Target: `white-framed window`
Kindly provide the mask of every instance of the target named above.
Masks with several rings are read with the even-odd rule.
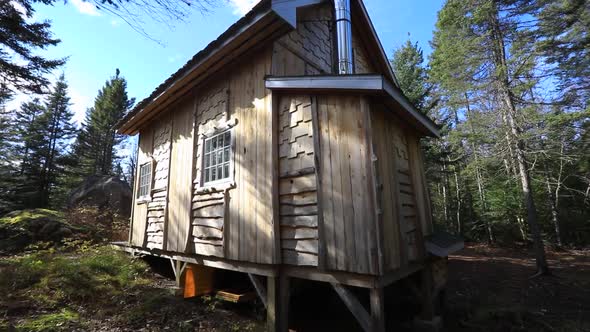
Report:
[[[232,180],[233,165],[232,164],[232,134],[231,129],[229,129],[204,137],[203,142],[202,178],[202,185],[207,186]]]
[[[139,182],[137,196],[138,200],[141,201],[149,200],[151,197],[152,173],[152,161],[150,161],[141,165],[140,164],[139,175]]]

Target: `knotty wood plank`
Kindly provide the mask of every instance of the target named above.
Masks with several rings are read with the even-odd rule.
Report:
[[[334,98],[327,97],[328,101],[328,110],[330,125],[330,149],[332,153],[331,164],[332,162],[332,173],[333,183],[332,194],[334,201],[334,238],[335,260],[334,269],[343,270],[347,269],[346,259],[348,252],[346,240],[346,229],[344,213],[344,200],[343,193],[344,189],[342,185],[342,161],[346,157],[341,155],[343,142],[342,137],[341,116],[342,112],[335,105]]]
[[[214,239],[219,240],[223,239],[223,234],[222,230],[216,229],[217,228],[198,226],[194,226],[196,227],[193,227],[192,235],[196,238],[201,239]]]
[[[318,259],[317,255],[313,254],[299,252],[292,250],[282,250],[282,255],[283,263],[286,264],[304,266],[318,266]]]
[[[281,217],[281,226],[288,227],[318,227],[318,219],[319,215],[312,215],[308,216],[285,216]]]
[[[300,227],[296,228],[288,227],[281,227],[281,240],[288,239],[317,239],[317,228],[308,228]]]
[[[287,249],[292,250],[303,253],[308,253],[318,255],[318,240],[299,240],[283,239],[281,244],[283,249]]]
[[[192,225],[195,226],[200,226],[211,227],[215,228],[220,229],[220,230],[224,228],[224,220],[222,217],[214,218],[206,218],[194,217],[192,221]]]
[[[297,177],[285,179],[280,179],[279,182],[280,191],[280,195],[291,194],[298,194],[317,190],[316,189],[316,183],[315,174],[308,174],[308,175]]]
[[[223,218],[225,215],[225,209],[224,204],[215,204],[217,205],[213,205],[193,211],[192,215],[194,216],[192,217],[205,218],[209,218],[216,217]]]
[[[320,152],[324,157],[319,159],[319,168],[321,175],[322,186],[318,192],[318,197],[321,197],[323,206],[322,211],[324,234],[321,245],[326,248],[323,256],[322,268],[332,268],[336,267],[335,254],[336,250],[335,243],[335,231],[334,210],[333,187],[331,139],[329,116],[328,108],[324,97],[316,97],[318,117]]]

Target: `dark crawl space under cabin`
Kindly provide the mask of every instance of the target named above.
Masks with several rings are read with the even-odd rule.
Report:
[[[247,275],[267,309],[268,331],[287,331],[290,294],[294,278],[330,284],[364,331],[385,331],[385,288],[409,280],[422,306],[417,322],[435,328],[439,319],[433,309],[445,285],[447,255],[462,246],[461,241],[434,233],[420,141],[421,136],[438,137],[438,127],[410,104],[397,85],[396,78],[361,0],[263,0],[138,104],[117,126],[120,134],[140,135],[129,241],[116,246],[133,254],[156,256],[171,260],[179,288],[190,286],[194,294],[212,290],[216,271],[231,270]],[[367,306],[357,297],[359,287],[369,299]]]

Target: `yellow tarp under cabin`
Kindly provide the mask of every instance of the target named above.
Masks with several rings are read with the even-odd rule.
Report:
[[[433,235],[430,205],[419,138],[439,135],[437,126],[412,106],[403,95],[361,0],[263,0],[135,107],[119,124],[119,133],[139,136],[138,162],[129,242],[118,245],[129,252],[171,259],[179,284],[187,264],[247,273],[267,308],[269,331],[286,331],[291,277],[330,283],[365,331],[385,331],[384,288],[403,279],[413,278],[423,305],[421,320],[435,321],[434,302],[444,283],[446,256],[458,247],[456,240],[440,239]],[[370,308],[365,308],[348,286],[362,287],[370,293]],[[190,269],[191,278],[201,269]],[[208,269],[207,280],[216,276]]]

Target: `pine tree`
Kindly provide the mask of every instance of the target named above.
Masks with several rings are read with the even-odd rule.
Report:
[[[44,76],[65,63],[65,59],[49,59],[39,55],[37,51],[48,47],[57,45],[61,40],[54,39],[50,31],[50,21],[38,22],[31,22],[34,12],[32,0],[14,0],[12,1],[4,1],[0,8],[0,80],[4,82],[14,90],[25,92],[44,93],[50,81]]]
[[[82,176],[95,175],[112,175],[116,173],[119,162],[116,156],[116,150],[123,140],[123,136],[116,133],[115,126],[133,104],[133,99],[129,99],[127,95],[126,88],[127,82],[123,77],[119,76],[120,72],[117,68],[115,76],[111,78],[99,92],[95,100],[94,107],[88,109],[82,129],[77,138],[75,146],[75,150],[79,160],[78,174]]]
[[[525,130],[531,124],[523,122],[524,114],[530,111],[526,105],[531,99],[529,92],[537,83],[531,75],[538,61],[532,48],[533,43],[519,27],[518,7],[514,6],[515,1],[475,0],[463,1],[449,0],[439,14],[433,44],[435,49],[431,63],[434,73],[434,77],[439,79],[443,87],[452,92],[450,101],[464,94],[469,102],[468,92],[473,95],[486,94],[493,104],[499,110],[498,114],[502,121],[510,169],[514,169],[514,175],[520,185],[529,228],[534,244],[538,273],[543,274],[549,273],[542,240],[537,208],[533,192],[530,165],[527,159],[527,137]]]
[[[40,196],[39,207],[45,207],[50,205],[53,192],[57,183],[64,170],[64,163],[63,156],[66,155],[69,142],[76,135],[76,129],[72,122],[73,113],[69,108],[69,102],[70,98],[67,95],[67,85],[63,73],[56,83],[51,93],[48,97],[45,107],[45,111],[36,125],[42,138],[42,144],[31,147],[31,159],[40,161],[40,175],[39,188]]]
[[[397,80],[403,93],[416,108],[427,115],[436,104],[431,98],[432,86],[429,82],[426,69],[424,65],[424,61],[423,52],[416,42],[414,44],[408,39],[405,44],[394,52],[391,62]]]
[[[38,98],[34,98],[33,100],[23,103],[16,112],[14,121],[15,137],[18,142],[16,145],[16,156],[20,165],[17,174],[19,181],[15,188],[17,192],[15,199],[22,207],[32,207],[39,206],[41,199],[39,188],[41,181],[41,170],[42,160],[40,155],[33,152],[41,150],[46,143],[44,134],[46,129],[45,114],[46,108]]]
[[[16,170],[14,166],[12,142],[12,119],[10,115],[11,111],[7,109],[6,104],[11,100],[12,96],[9,90],[4,84],[0,84],[0,216],[16,207],[14,196],[14,183],[15,185],[14,176]]]

